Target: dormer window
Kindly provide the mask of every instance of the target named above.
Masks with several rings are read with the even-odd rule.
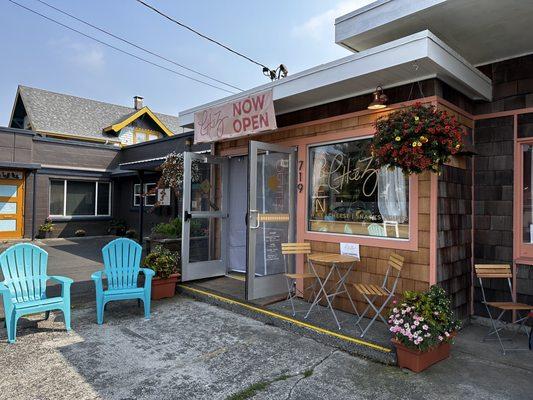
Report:
[[[160,133],[159,132],[146,129],[139,128],[135,128],[133,134],[133,143],[140,143],[152,140],[158,139],[162,137]]]

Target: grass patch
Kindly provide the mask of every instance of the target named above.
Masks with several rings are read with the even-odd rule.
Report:
[[[289,375],[283,374],[285,375],[282,375],[274,379],[273,382],[283,381],[288,379],[292,377]]]
[[[313,375],[313,369],[307,369],[309,370],[305,370],[303,373],[304,378],[307,378]]]
[[[254,396],[260,391],[265,390],[270,384],[270,382],[263,381],[261,382],[255,383],[246,388],[241,391],[234,394],[226,398],[228,399],[225,400],[245,400],[250,398]]]

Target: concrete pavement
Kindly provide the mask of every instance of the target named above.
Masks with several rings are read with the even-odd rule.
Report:
[[[73,333],[64,332],[60,314],[54,315],[55,321],[28,321],[20,331],[16,345],[6,345],[4,330],[0,330],[0,368],[3,378],[0,382],[0,399],[202,399],[365,399],[527,399],[533,392],[533,354],[529,352],[502,357],[493,343],[478,343],[484,327],[472,327],[461,333],[450,358],[419,375],[352,356],[311,339],[187,297],[178,296],[172,299],[154,302],[152,319],[146,322],[135,302],[111,303],[103,326],[96,325],[93,305],[73,310]]]

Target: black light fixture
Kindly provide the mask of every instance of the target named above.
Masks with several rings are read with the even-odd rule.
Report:
[[[383,92],[383,90],[381,86],[377,86],[375,92],[372,93],[373,98],[372,102],[369,104],[367,108],[371,110],[374,110],[386,108],[386,104],[388,100],[388,98]]]
[[[270,70],[267,66],[263,67],[263,74],[271,79],[272,81],[282,79],[280,78],[285,78],[288,74],[288,70],[286,66],[284,64],[280,64],[275,70]]]

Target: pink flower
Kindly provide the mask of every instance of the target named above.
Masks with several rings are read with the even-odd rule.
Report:
[[[427,331],[429,328],[427,324],[424,324],[422,327],[422,329]]]
[[[445,339],[443,337],[439,335],[438,338],[439,341],[443,341]]]
[[[445,335],[447,338],[451,336],[450,335],[449,332],[445,332]]]

